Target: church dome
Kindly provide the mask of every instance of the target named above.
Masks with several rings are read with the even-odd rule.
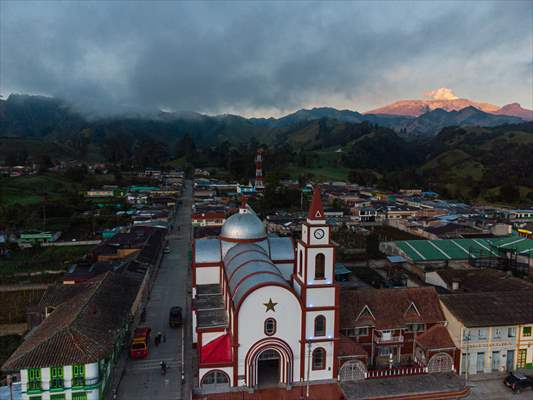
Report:
[[[237,213],[228,218],[222,227],[221,234],[221,239],[244,240],[264,239],[267,235],[264,225],[260,219],[252,212],[247,212],[243,213]]]

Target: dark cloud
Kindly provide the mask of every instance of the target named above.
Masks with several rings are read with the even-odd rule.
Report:
[[[159,108],[217,113],[234,112],[249,114],[277,113],[314,105],[346,107],[362,111],[398,98],[420,97],[420,93],[442,86],[451,87],[459,96],[501,104],[516,101],[532,107],[531,78],[532,1],[475,2],[371,2],[322,2],[263,3],[253,2],[99,2],[0,2],[0,93],[5,96],[12,91],[47,94],[65,98],[82,109],[100,113],[135,111],[152,111]]]

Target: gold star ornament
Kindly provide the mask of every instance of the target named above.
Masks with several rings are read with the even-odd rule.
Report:
[[[275,306],[279,303],[274,303],[271,298],[270,298],[268,302],[267,303],[263,303],[266,308],[265,312],[271,311],[275,312]]]

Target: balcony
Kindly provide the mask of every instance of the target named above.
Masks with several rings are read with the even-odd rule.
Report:
[[[374,334],[374,342],[378,344],[404,343],[404,336],[402,335],[389,335],[381,336],[375,333]]]
[[[390,377],[407,376],[427,374],[428,372],[428,368],[417,364],[413,364],[412,366],[403,366],[390,368],[386,369],[382,369],[368,370],[365,374],[365,379],[377,379]]]

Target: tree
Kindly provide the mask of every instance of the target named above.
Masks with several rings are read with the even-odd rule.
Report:
[[[507,183],[500,188],[500,200],[509,203],[514,203],[520,200],[520,192],[517,186],[510,183]]]

